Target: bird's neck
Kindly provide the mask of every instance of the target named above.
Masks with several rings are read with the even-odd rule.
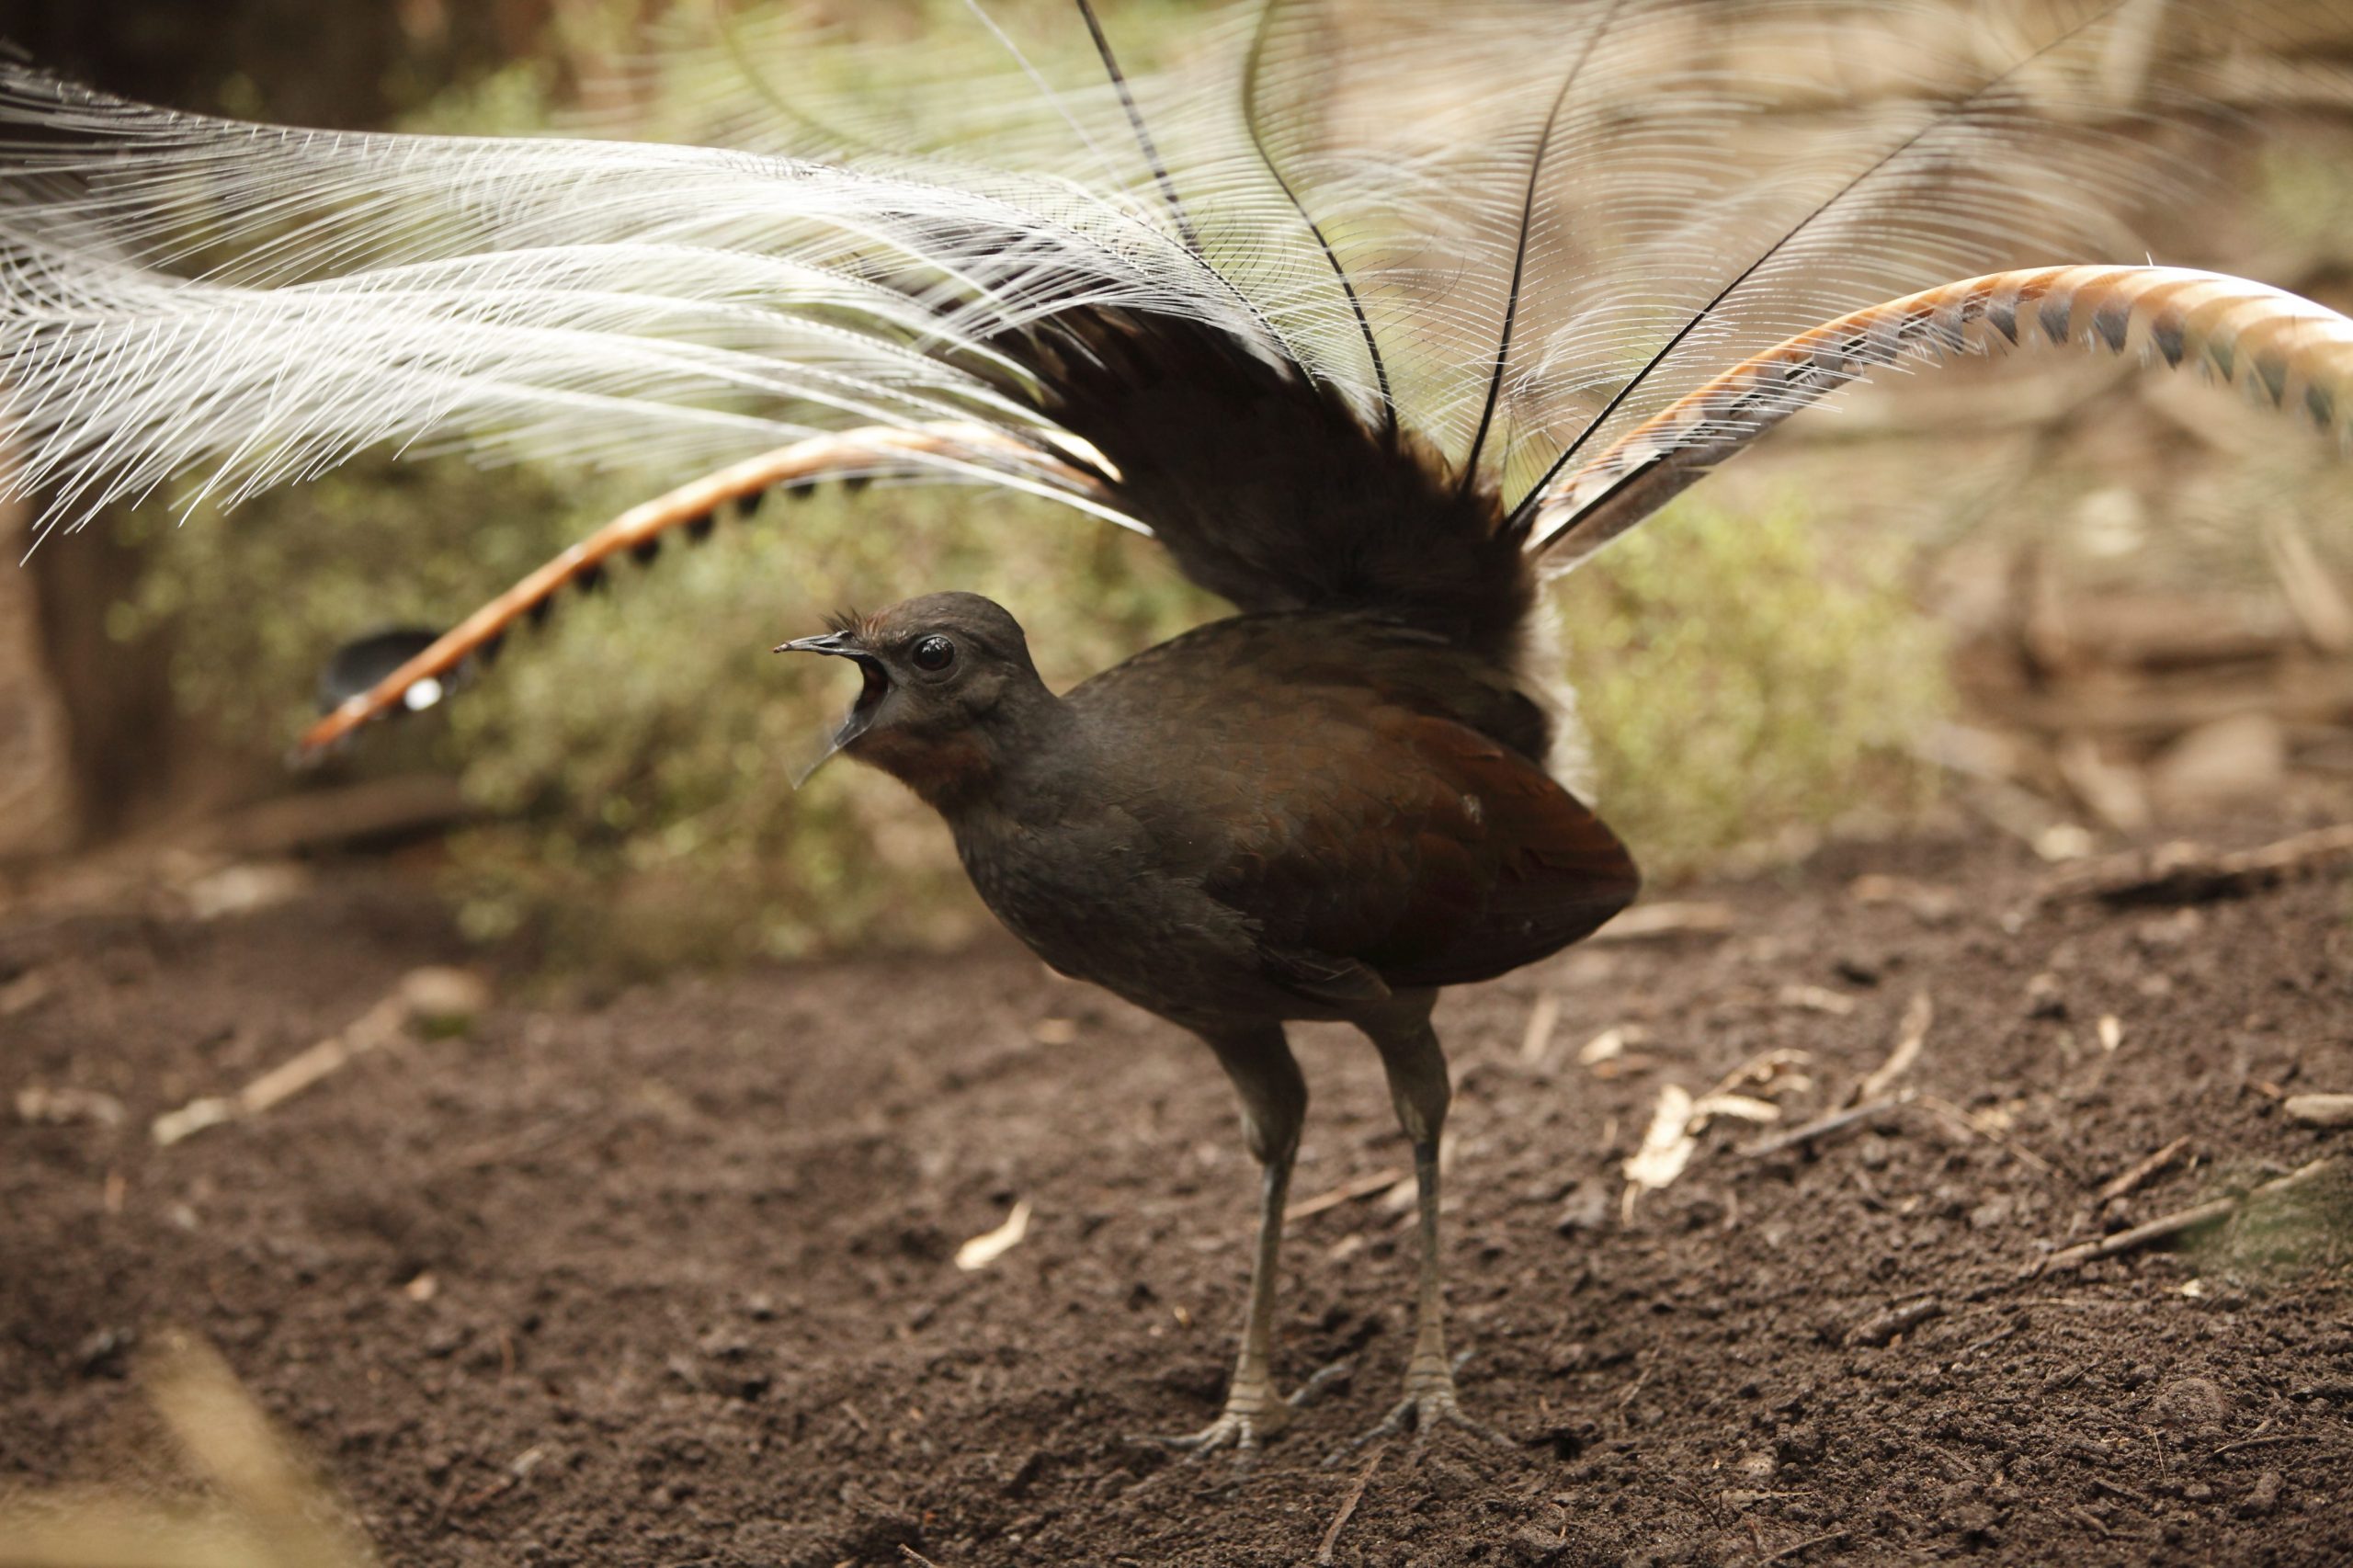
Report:
[[[1081,739],[1074,716],[1061,699],[1039,683],[1011,689],[997,705],[971,722],[939,734],[883,737],[867,759],[891,772],[954,825],[977,815],[1026,817],[1051,806],[1051,799],[1078,768]]]

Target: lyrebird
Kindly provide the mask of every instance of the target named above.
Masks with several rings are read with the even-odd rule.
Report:
[[[2067,4],[1996,22],[1943,5],[1843,13],[1790,0],[1514,0],[1252,7],[1178,69],[1131,81],[1082,0],[1104,79],[1058,94],[1034,76],[942,94],[961,142],[911,149],[859,117],[803,112],[764,79],[733,105],[733,147],[309,133],[156,110],[71,87],[22,64],[0,69],[0,119],[23,128],[0,166],[0,360],[21,489],[69,519],[188,472],[226,496],[310,475],[369,446],[457,437],[551,458],[659,462],[703,475],[622,516],[465,620],[340,704],[307,738],[316,746],[433,692],[560,591],[767,492],[842,476],[953,478],[1045,495],[1157,537],[1183,571],[1240,610],[1057,696],[1041,684],[1014,618],[974,596],[936,593],[784,644],[855,662],[863,689],[830,744],[897,775],[943,813],[980,893],[1038,953],[1199,1033],[1234,1084],[1265,1181],[1248,1312],[1224,1412],[1188,1445],[1251,1447],[1290,1417],[1269,1367],[1277,1243],[1307,1093],[1283,1034],[1287,1019],[1348,1019],[1378,1045],[1420,1179],[1419,1328],[1390,1426],[1461,1419],[1442,1325],[1437,1151],[1450,1089],[1429,1011],[1438,988],[1500,974],[1586,936],[1634,896],[1633,864],[1558,765],[1563,724],[1535,619],[1540,576],[1582,560],[1782,419],[1872,369],[2044,339],[2194,366],[2336,434],[2344,429],[2353,322],[2256,282],[2100,258],[2131,254],[2119,221],[2165,196],[2214,117],[2222,62],[2261,59],[2269,11]]]

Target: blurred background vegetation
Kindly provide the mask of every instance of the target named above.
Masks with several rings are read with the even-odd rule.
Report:
[[[2258,720],[2191,779],[2275,792],[2290,765],[2342,766],[2342,633],[2346,476],[2290,428],[2245,416],[2219,393],[2054,355],[1869,389],[1792,428],[1553,592],[1562,657],[1591,732],[1603,807],[1655,876],[1802,854],[1827,829],[1913,824],[1971,811],[2060,853],[2052,828],[2131,833],[2192,799],[2168,784],[2171,755],[2214,722]],[[460,699],[408,725],[384,727],[304,787],[319,792],[417,776],[455,780],[449,806],[395,826],[483,940],[525,939],[558,960],[646,966],[962,940],[984,926],[938,824],[886,778],[835,765],[795,794],[789,774],[848,698],[845,672],[771,661],[764,650],[835,609],[952,585],[998,597],[1026,623],[1048,680],[1062,687],[1221,608],[1177,579],[1150,543],[1046,505],[948,489],[882,489],[769,502],[754,521],[559,613]],[[440,626],[664,482],[382,459],[183,527],[167,496],[109,519],[114,544],[57,540],[36,556],[84,782],[80,837],[166,833],[288,788],[274,758],[309,714],[317,669],[338,643],[389,626]],[[250,0],[210,12],[133,0],[0,5],[0,28],[115,89],[260,119],[504,133],[540,131],[585,114],[604,131],[693,136],[708,79],[623,67],[654,38],[764,37],[763,12],[658,0]],[[2346,306],[2353,192],[2342,116],[2325,104],[2248,163],[2242,209],[2178,223],[2164,256],[2246,270]],[[935,68],[988,47],[956,0],[904,0],[806,12],[818,33],[937,44]],[[1131,67],[1182,51],[1204,8],[1162,0],[1106,6]],[[1050,73],[1092,61],[1060,0],[992,6]],[[821,48],[790,56],[793,92],[875,97],[858,61]],[[2154,651],[2086,631],[2083,605],[2150,604]],[[2160,687],[2190,666],[2240,695],[2202,708]],[[2124,682],[2143,708],[2072,699]],[[2220,662],[2183,653],[2184,628],[2217,643]]]

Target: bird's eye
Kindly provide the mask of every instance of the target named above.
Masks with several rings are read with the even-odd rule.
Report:
[[[929,673],[938,673],[946,669],[953,663],[956,653],[955,644],[947,637],[930,634],[918,641],[912,651],[912,661],[918,669]]]

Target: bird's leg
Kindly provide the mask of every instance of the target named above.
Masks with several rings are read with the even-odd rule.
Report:
[[[1439,1142],[1451,1096],[1448,1067],[1428,1016],[1434,994],[1398,998],[1403,1006],[1362,1025],[1381,1051],[1397,1115],[1413,1145],[1417,1191],[1419,1269],[1415,1337],[1406,1370],[1403,1397],[1362,1442],[1398,1434],[1411,1425],[1424,1437],[1439,1424],[1453,1425],[1502,1443],[1510,1439],[1467,1416],[1460,1407],[1445,1333],[1443,1284],[1439,1245]]]
[[[1263,1167],[1259,1221],[1242,1341],[1222,1412],[1217,1420],[1199,1432],[1163,1441],[1195,1453],[1228,1447],[1248,1451],[1290,1424],[1293,1410],[1317,1389],[1321,1375],[1288,1399],[1276,1393],[1272,1376],[1270,1350],[1280,1239],[1290,1176],[1307,1099],[1306,1086],[1279,1024],[1245,1032],[1207,1037],[1240,1095],[1246,1143]]]

